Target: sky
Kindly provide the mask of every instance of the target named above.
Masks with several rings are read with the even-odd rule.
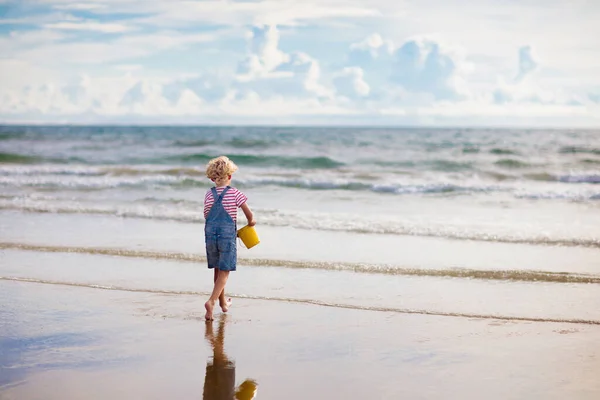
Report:
[[[590,0],[418,0],[208,0],[204,1],[178,0],[0,0],[0,123],[247,124],[487,126],[600,127],[600,13],[600,1]]]

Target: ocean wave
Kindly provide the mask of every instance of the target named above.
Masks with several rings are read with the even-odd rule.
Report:
[[[307,156],[265,155],[233,154],[227,154],[235,163],[241,166],[262,167],[272,167],[292,169],[333,169],[345,166],[347,164],[325,156]],[[98,163],[76,157],[64,158],[22,154],[16,153],[0,152],[0,164],[15,164],[19,165],[36,164],[71,164],[94,165]],[[193,153],[189,154],[169,155],[156,158],[138,158],[134,157],[129,160],[131,167],[139,165],[154,165],[159,166],[166,163],[178,165],[183,164],[205,164],[217,155],[214,153]]]
[[[0,185],[19,187],[37,187],[58,190],[62,188],[72,190],[97,190],[119,188],[137,188],[157,186],[168,186],[180,188],[210,187],[210,181],[206,180],[204,170],[190,168],[173,168],[159,169],[154,167],[142,168],[118,167],[72,167],[66,168],[58,166],[49,167],[43,166],[23,169],[11,167],[0,167]],[[315,190],[332,190],[369,191],[375,193],[398,194],[433,194],[456,193],[478,193],[499,190],[497,186],[483,185],[462,186],[448,183],[397,184],[384,184],[368,183],[364,181],[343,179],[319,180],[304,178],[298,178],[293,175],[279,173],[273,175],[282,175],[290,177],[274,177],[259,179],[236,179],[236,187],[245,188],[261,186],[274,186]]]
[[[600,275],[534,270],[499,270],[455,268],[438,269],[420,268],[409,268],[399,265],[340,262],[327,262],[247,258],[239,258],[238,263],[242,265],[260,267],[275,267],[297,269],[311,269],[341,271],[349,271],[359,273],[393,275],[437,277],[469,279],[513,281],[570,283],[600,284]],[[8,242],[0,242],[0,249],[13,249],[31,251],[118,256],[136,258],[162,259],[189,262],[206,262],[205,255],[187,253],[123,249],[124,248],[55,246]]]
[[[513,169],[524,168],[530,167],[531,165],[525,162],[519,160],[513,159],[501,159],[493,163],[496,165],[505,168]]]
[[[587,158],[579,161],[580,163],[585,164],[600,164],[600,159],[587,159]]]
[[[527,178],[527,179],[535,181],[548,182],[553,182],[558,180],[557,176],[553,174],[545,172],[539,172],[537,173],[532,173],[524,174],[523,177]]]
[[[557,151],[561,154],[589,154],[600,155],[600,148],[596,148],[585,146],[563,146]]]
[[[512,174],[506,172],[502,172],[486,170],[482,170],[477,173],[477,175],[482,177],[491,179],[495,182],[510,181],[516,181],[520,179],[520,176]]]
[[[175,140],[172,145],[176,147],[204,147],[213,144],[213,142],[207,140],[193,139],[178,139],[180,140]]]
[[[466,240],[490,242],[574,247],[573,246],[600,248],[600,238],[590,237],[573,237],[544,234],[513,234],[505,232],[494,232],[475,230],[446,224],[442,225],[428,225],[395,221],[378,222],[371,220],[360,220],[352,216],[334,216],[318,213],[283,212],[278,210],[256,209],[262,225],[276,227],[290,227],[309,230],[342,232],[379,235],[378,234],[408,236],[433,237],[456,240]],[[9,210],[34,213],[76,214],[101,215],[125,218],[135,218],[157,220],[167,220],[188,223],[204,223],[202,207],[193,205],[187,209],[185,202],[173,207],[163,203],[149,204],[136,203],[132,205],[82,204],[76,202],[4,199],[0,201],[0,210]]]
[[[43,164],[39,165],[0,165],[0,176],[34,176],[57,175],[88,176],[100,176],[108,174],[111,169],[110,167],[94,167],[82,165]]]
[[[519,155],[519,152],[518,152],[514,150],[503,148],[493,148],[489,150],[490,155],[491,154],[498,155]]]
[[[592,175],[566,175],[558,177],[558,181],[566,183],[585,183],[600,184],[600,174],[594,174]]]
[[[142,176],[146,175],[155,176],[159,175],[178,176],[205,177],[205,171],[203,167],[160,166],[158,165],[102,165],[94,166],[80,165],[44,164],[42,165],[0,165],[0,176],[42,176],[55,175],[86,176]]]
[[[204,168],[196,167],[180,167],[158,168],[156,166],[136,167],[136,168],[128,166],[120,166],[118,167],[110,167],[101,169],[105,175],[118,176],[132,176],[155,175],[180,176],[181,177],[207,177]]]
[[[45,160],[43,157],[24,155],[16,153],[8,153],[2,152],[0,155],[0,164],[6,163],[23,164],[31,164],[44,162]]]
[[[578,174],[558,175],[547,173],[533,173],[516,176],[493,172],[480,172],[484,180],[473,179],[467,180],[454,179],[450,181],[427,182],[433,178],[425,176],[421,178],[414,176],[403,179],[407,183],[397,182],[384,183],[390,177],[384,173],[365,175],[337,171],[325,179],[303,178],[301,173],[293,171],[285,172],[270,172],[263,178],[236,178],[235,185],[240,188],[245,189],[267,186],[322,191],[347,191],[368,192],[385,195],[404,195],[447,196],[504,193],[519,199],[563,199],[577,201],[592,201],[597,200],[598,191],[594,191],[582,184],[600,184],[600,174]],[[183,190],[198,188],[206,189],[212,184],[206,177],[203,169],[195,167],[183,167],[146,165],[132,166],[33,165],[0,165],[0,187],[21,188],[33,188],[50,191],[95,191],[119,189],[136,190],[148,190],[164,188]],[[554,182],[555,186],[541,187],[534,189],[519,183],[523,179],[544,182]],[[350,174],[351,179],[341,178]],[[576,184],[583,185],[575,188]],[[391,179],[398,181],[397,177]]]
[[[532,180],[537,181],[550,182],[573,183],[590,183],[595,184],[600,183],[600,174],[573,174],[559,175],[550,173],[542,172],[539,173],[534,173],[524,174],[523,177]]]
[[[481,150],[479,147],[475,146],[466,146],[462,148],[462,153],[467,154],[475,154],[480,152]]]
[[[471,162],[460,161],[448,160],[432,160],[421,163],[421,165],[429,168],[434,171],[453,172],[461,171],[472,170],[474,166]]]
[[[484,192],[494,190],[496,187],[488,186],[461,186],[453,184],[442,183],[420,184],[375,184],[357,181],[336,180],[328,181],[323,181],[308,179],[279,179],[269,178],[262,179],[239,181],[241,187],[246,186],[263,186],[267,185],[314,190],[337,190],[360,191],[370,191],[376,193],[399,194],[425,194],[448,193],[471,192]]]
[[[237,154],[227,154],[236,164],[257,167],[272,167],[302,169],[331,169],[344,166],[345,164],[325,156],[313,157],[300,157],[277,155],[259,155]],[[165,157],[154,161],[162,162],[161,161],[172,163],[206,163],[216,156],[214,154],[196,153],[193,154],[186,154]]]
[[[17,139],[23,138],[26,134],[25,132],[21,131],[3,131],[5,132],[0,132],[0,141],[3,141]]]
[[[579,202],[595,201],[600,199],[600,193],[587,191],[581,192],[550,191],[540,192],[535,192],[519,191],[513,195],[519,199],[544,200],[563,200]]]
[[[84,191],[95,190],[101,190],[119,188],[141,188],[148,189],[159,186],[180,186],[193,187],[191,186],[210,187],[209,182],[187,178],[174,176],[162,175],[126,176],[115,176],[77,175],[71,176],[53,175],[31,176],[27,175],[23,176],[4,176],[0,175],[0,185],[15,187],[30,187],[41,188],[49,190],[80,190]]]
[[[35,173],[12,174],[0,167],[0,187],[23,188],[29,187],[47,191],[97,191],[118,189],[137,190],[148,190],[164,188],[187,190],[196,188],[207,189],[212,185],[204,176],[202,171],[191,169],[141,170],[125,168],[103,169],[88,168],[64,169],[51,168],[47,175]],[[341,179],[321,180],[292,177],[277,177],[258,179],[236,179],[236,186],[243,189],[269,186],[320,191],[336,190],[341,191],[359,191],[387,195],[401,195],[448,196],[501,193],[510,194],[519,199],[535,199],[585,201],[596,201],[599,193],[590,189],[582,190],[570,190],[566,187],[553,190],[542,189],[530,190],[518,186],[497,184],[493,185],[483,182],[461,185],[450,183],[424,183],[404,184],[398,183],[382,184],[370,183],[366,181]],[[595,184],[599,183],[599,175],[571,175],[561,178],[550,175],[541,175],[534,178],[544,181],[554,181],[560,184],[590,183]],[[505,180],[496,177],[496,181]]]
[[[239,149],[256,148],[262,149],[272,147],[278,143],[276,139],[271,140],[257,139],[238,137],[225,140],[188,139],[181,139],[175,140],[171,145],[175,147],[201,147],[214,146],[227,147]]]
[[[241,149],[250,148],[265,148],[272,147],[279,143],[275,139],[271,140],[266,140],[246,138],[234,138],[223,143],[227,146],[235,148],[243,148]]]
[[[446,172],[456,172],[474,170],[474,164],[467,161],[462,161],[442,159],[422,160],[417,161],[415,160],[392,160],[370,159],[362,159],[359,164],[372,165],[383,167],[393,167],[405,169],[409,169],[428,170]]]
[[[59,157],[48,157],[36,155],[29,155],[18,153],[14,153],[0,152],[0,165],[5,164],[61,164],[78,163],[85,164],[85,161],[83,159],[76,157],[61,158]]]

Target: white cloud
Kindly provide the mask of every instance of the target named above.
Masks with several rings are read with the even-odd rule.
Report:
[[[460,100],[469,96],[466,81],[473,66],[467,60],[463,50],[453,47],[430,38],[409,39],[397,48],[390,39],[384,39],[379,33],[373,33],[360,42],[351,44],[347,57],[347,66],[356,66],[361,68],[361,79],[370,89],[373,98],[393,100],[400,94],[403,99],[408,98],[407,93],[412,93],[416,102],[421,102],[428,97],[430,101],[447,99]]]
[[[476,102],[462,102],[460,103],[442,103],[434,107],[420,108],[415,110],[416,114],[444,117],[458,117],[463,118],[471,116],[478,117],[505,117],[509,118],[536,117],[546,117],[550,116],[559,117],[582,116],[588,115],[588,111],[585,107],[573,106],[563,104],[551,105],[546,105],[537,103],[519,104],[514,104],[507,106],[501,106]],[[511,121],[506,121],[507,126],[511,124]]]
[[[324,97],[331,97],[332,93],[320,83],[321,71],[318,61],[307,54],[302,52],[285,53],[279,49],[279,33],[277,27],[273,26],[253,27],[249,39],[249,53],[243,61],[239,63],[238,68],[237,82],[234,87],[242,97],[250,93],[262,96],[286,95],[293,97],[317,96]]]
[[[121,71],[129,72],[138,71],[144,68],[143,65],[139,64],[122,64],[114,67],[114,69]]]
[[[13,53],[24,48],[29,48],[37,46],[45,46],[66,38],[65,33],[44,29],[36,29],[38,30],[15,31],[10,31],[6,37],[0,37],[0,45],[3,50],[4,56],[9,56]]]
[[[22,89],[17,97],[13,97],[11,104],[5,104],[2,106],[12,109],[12,113],[31,112],[41,114],[69,114],[78,111],[73,107],[65,94],[59,87],[51,83],[47,83],[39,86],[28,86]]]
[[[51,31],[33,31],[26,34],[18,34],[8,39],[0,40],[0,44],[7,43],[5,55],[9,57],[26,61],[39,65],[64,65],[70,63],[80,63],[95,64],[132,59],[160,52],[166,50],[181,49],[191,44],[198,43],[213,42],[218,36],[218,32],[200,33],[154,32],[155,33],[129,35],[105,41],[60,41],[66,37],[61,33]]]
[[[364,65],[374,60],[391,55],[393,51],[394,46],[391,40],[384,40],[379,33],[373,33],[361,41],[350,45],[350,51],[348,55],[348,62],[352,65]]]
[[[174,108],[178,110],[183,114],[194,114],[202,112],[202,108],[204,105],[204,101],[196,95],[196,93],[186,88],[181,94]]]
[[[377,50],[384,45],[384,41],[380,34],[374,33],[365,38],[365,39],[359,42],[351,44],[350,47],[351,50],[357,49],[364,50]]]
[[[49,81],[58,81],[60,78],[60,74],[55,71],[44,69],[32,63],[17,59],[8,58],[4,59],[0,59],[0,92],[8,90],[18,89],[19,90],[28,85],[39,85]]]
[[[52,6],[54,9],[67,10],[74,10],[83,11],[98,10],[102,9],[107,8],[107,4],[93,3],[73,3],[69,4],[55,4]]]
[[[65,22],[53,23],[44,25],[45,28],[52,29],[62,30],[85,31],[94,31],[106,33],[120,33],[128,31],[132,29],[132,28],[122,24],[114,23],[100,23],[92,21],[86,21],[82,22]]]
[[[321,72],[318,61],[304,53],[289,53],[289,61],[281,64],[268,74],[263,76],[259,76],[248,79],[247,76],[241,76],[233,85],[237,92],[242,97],[249,93],[254,93],[258,95],[262,98],[267,98],[283,96],[291,98],[315,98],[319,97],[328,98],[332,96],[332,91],[321,84]]]
[[[289,60],[279,65],[276,69],[277,72],[287,72],[291,73],[291,77],[296,79],[302,82],[302,86],[307,92],[318,96],[322,96],[326,97],[330,96],[330,91],[320,84],[321,74],[321,69],[318,61],[305,53],[300,52],[290,53]]]
[[[540,4],[484,0],[461,10],[441,0],[414,1],[358,0],[257,0],[253,1],[115,0],[35,0],[0,23],[13,32],[0,34],[0,117],[14,115],[39,117],[91,115],[126,119],[135,116],[157,120],[174,116],[229,116],[324,115],[364,118],[422,118],[426,121],[467,118],[498,120],[513,113],[524,119],[527,113],[549,120],[551,111],[562,117],[588,121],[599,112],[600,42],[600,8],[581,1],[576,8],[554,0]],[[245,51],[242,31],[252,26]]]
[[[541,85],[538,78],[534,74],[539,68],[539,63],[531,46],[523,46],[518,49],[518,59],[516,76],[512,79],[505,77],[499,77],[498,82],[492,93],[492,102],[499,105],[507,105],[511,103],[525,103],[555,105],[572,105],[581,103],[576,93],[567,93],[563,90],[550,88],[549,85]]]
[[[543,90],[534,84],[514,83],[507,83],[503,81],[500,81],[497,88],[492,92],[494,104],[523,103],[529,103],[552,104],[565,103],[568,101],[564,99],[561,100],[554,92],[547,90]]]
[[[257,26],[252,28],[249,34],[249,54],[246,59],[239,64],[238,73],[251,79],[256,76],[264,76],[271,72],[281,64],[288,61],[290,57],[278,49],[279,41],[279,33],[276,26]]]
[[[438,99],[459,99],[465,97],[465,92],[462,86],[462,74],[466,73],[468,69],[463,57],[460,53],[450,50],[439,43],[428,39],[415,39],[406,42],[394,52],[394,62],[391,80],[410,91],[430,93]]]
[[[78,81],[72,84],[66,85],[62,90],[72,104],[78,104],[85,108],[85,104],[89,104],[91,100],[89,91],[92,87],[91,78],[86,74],[84,74],[79,77]]]
[[[0,25],[23,25],[36,26],[41,25],[47,23],[52,23],[68,21],[77,21],[81,19],[75,17],[71,14],[66,12],[53,12],[49,13],[39,13],[11,18],[0,18]]]
[[[302,116],[304,121],[307,121],[306,117],[316,116],[349,115],[351,111],[334,103],[321,101],[314,99],[286,98],[282,96],[278,96],[267,99],[262,98],[256,94],[249,93],[249,95],[241,98],[232,97],[218,108],[220,110],[211,111],[218,115],[239,116],[265,119],[266,118],[271,121],[279,122],[294,121],[284,117]]]
[[[531,46],[522,46],[519,50],[519,67],[517,76],[515,81],[520,81],[537,69],[538,63],[534,54]]]
[[[128,113],[144,115],[151,115],[157,113],[165,113],[169,108],[166,100],[162,95],[162,86],[156,83],[142,80],[138,82],[126,91],[118,105],[119,112],[127,114]]]
[[[138,19],[142,22],[158,26],[180,27],[184,25],[195,25],[203,23],[214,24],[223,24],[240,26],[257,25],[285,25],[289,26],[326,19],[330,19],[372,17],[380,14],[378,10],[370,6],[367,2],[357,1],[324,0],[320,1],[312,0],[300,1],[290,0],[235,1],[210,0],[200,1],[176,0],[161,0],[145,1],[121,0],[110,3],[110,11],[120,13],[145,13],[153,16]]]
[[[363,97],[369,95],[370,91],[370,87],[364,80],[364,73],[362,69],[358,67],[347,67],[335,75],[333,82],[337,93],[347,98]]]
[[[226,97],[233,80],[230,77],[229,79],[213,74],[206,74],[198,76],[179,79],[166,83],[163,87],[163,96],[171,102],[175,103],[179,102],[186,92],[192,92],[197,98],[208,102],[217,103]]]
[[[254,23],[285,25],[294,25],[327,18],[356,18],[380,15],[378,11],[372,8],[367,4],[361,4],[357,6],[352,6],[350,2],[329,2],[306,1],[302,2],[286,0],[280,0],[278,1],[270,1],[258,2],[258,4],[267,6],[264,13],[259,13],[255,16]]]

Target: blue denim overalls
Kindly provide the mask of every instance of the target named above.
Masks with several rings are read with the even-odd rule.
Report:
[[[231,187],[227,186],[219,197],[215,187],[211,188],[212,194],[215,201],[207,216],[205,226],[205,238],[208,268],[217,268],[223,271],[236,271],[237,249],[236,243],[237,231],[236,224],[232,218],[226,211],[222,203],[225,194]]]

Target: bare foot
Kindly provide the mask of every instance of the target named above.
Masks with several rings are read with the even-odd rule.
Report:
[[[214,320],[213,315],[214,302],[208,301],[205,304],[206,313],[205,316],[205,320],[210,321]]]
[[[228,297],[224,303],[220,301],[220,306],[223,312],[226,313],[231,305],[232,303],[232,299]]]

